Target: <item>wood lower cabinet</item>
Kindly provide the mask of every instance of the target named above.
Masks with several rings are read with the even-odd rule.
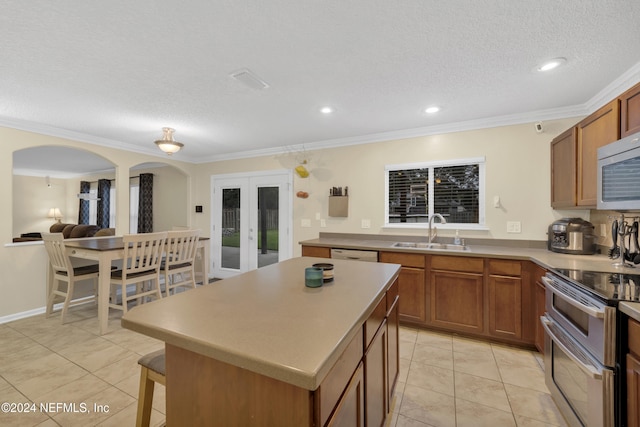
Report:
[[[627,402],[627,426],[640,426],[640,322],[630,318],[628,320],[628,342],[629,352],[626,357]]]
[[[546,270],[536,265],[533,270],[534,306],[534,323],[535,345],[539,352],[544,353],[544,329],[541,322],[540,317],[544,315],[546,310],[546,300],[545,293],[546,289],[544,284],[542,283],[541,278],[546,274]]]
[[[483,268],[484,262],[482,258],[477,258],[445,256],[439,256],[433,255],[431,259],[431,266],[428,285],[429,289],[430,311],[429,323],[435,326],[452,330],[480,334],[484,333],[484,299],[483,295],[484,283]]]
[[[432,270],[430,274],[430,310],[431,316],[429,321],[432,325],[452,330],[476,333],[483,333],[483,314],[483,274],[466,273]]]
[[[398,291],[400,297],[399,306],[399,312],[400,320],[411,323],[424,324],[427,320],[426,307],[427,309],[425,266],[425,255],[400,253],[398,252],[379,252],[379,262],[395,263],[402,265],[398,281],[399,288]]]
[[[619,97],[621,107],[621,133],[620,137],[625,137],[635,133],[640,132],[640,84],[638,84],[628,90]]]
[[[392,408],[391,408],[395,386],[399,375],[399,363],[400,359],[399,350],[399,313],[398,304],[399,298],[395,297],[390,304],[390,307],[387,314],[387,363],[387,411],[390,412]]]
[[[387,399],[388,394],[387,387],[387,339],[388,335],[386,318],[377,331],[371,343],[367,349],[364,357],[365,377],[365,424],[369,427],[378,427],[383,424],[386,416],[388,406]]]
[[[358,366],[335,410],[331,417],[326,424],[327,427],[365,427],[365,392],[364,367],[362,361]]]
[[[488,295],[489,335],[517,340],[522,340],[523,319],[522,314],[523,285],[521,277],[522,269],[520,261],[500,260],[488,260]]]
[[[331,258],[331,248],[325,247],[310,246],[302,245],[302,256],[316,257],[327,258]]]

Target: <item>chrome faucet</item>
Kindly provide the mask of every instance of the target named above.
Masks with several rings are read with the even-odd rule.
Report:
[[[433,220],[436,216],[440,219],[440,223],[442,224],[446,224],[446,220],[445,219],[441,214],[437,213],[435,213],[430,217],[429,222],[429,229],[428,227],[429,233],[429,239],[428,243],[432,243],[433,239],[438,236],[437,235],[437,228],[436,230],[434,226],[433,228]],[[431,235],[433,231],[435,231],[435,235]]]

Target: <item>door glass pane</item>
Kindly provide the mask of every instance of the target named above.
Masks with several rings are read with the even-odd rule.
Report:
[[[240,197],[240,188],[229,188],[222,190],[222,213],[221,254],[222,252],[221,264],[222,268],[236,269],[240,268]]]
[[[257,265],[260,267],[272,264],[278,262],[279,246],[279,226],[278,222],[279,214],[279,187],[258,187],[258,228],[257,239],[258,249],[257,254],[258,260]]]

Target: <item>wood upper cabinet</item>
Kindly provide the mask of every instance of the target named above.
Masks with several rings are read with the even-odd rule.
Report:
[[[628,90],[619,97],[621,107],[621,137],[624,137],[640,131],[640,84],[637,85]]]
[[[556,208],[575,207],[577,194],[577,175],[576,171],[577,163],[577,132],[574,126],[552,140],[551,145],[551,207]]]
[[[586,207],[596,207],[597,201],[597,149],[619,139],[620,135],[620,115],[619,100],[615,99],[586,118],[577,125],[577,153],[578,157],[577,168],[577,206]]]
[[[379,252],[379,262],[395,263],[402,265],[398,280],[398,292],[400,297],[399,304],[399,312],[400,320],[413,323],[424,324],[427,320],[426,306],[427,308],[426,289],[425,264],[425,255],[400,253],[394,252]]]
[[[302,256],[316,257],[327,258],[331,258],[331,248],[325,247],[310,246],[302,245]]]
[[[435,256],[431,256],[431,268],[429,278],[430,324],[447,329],[475,333],[484,333],[483,263],[483,258],[476,258],[445,256]]]
[[[488,303],[489,325],[488,331],[490,335],[518,340],[522,339],[523,320],[522,309],[523,290],[521,275],[522,270],[520,261],[502,260],[496,260],[490,259],[488,263]]]

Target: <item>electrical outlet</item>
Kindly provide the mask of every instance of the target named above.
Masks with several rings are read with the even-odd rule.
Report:
[[[321,214],[320,212],[316,212],[315,217],[316,220],[320,220],[321,218]]]
[[[309,219],[301,219],[301,227],[311,227],[311,220]]]
[[[361,228],[366,229],[370,228],[371,226],[371,221],[368,219],[362,219],[361,224]]]
[[[321,219],[320,222],[320,227],[322,228],[326,228],[327,224],[326,226],[326,221],[325,219]]]
[[[507,233],[521,233],[521,222],[519,221],[508,221],[507,224]]]

